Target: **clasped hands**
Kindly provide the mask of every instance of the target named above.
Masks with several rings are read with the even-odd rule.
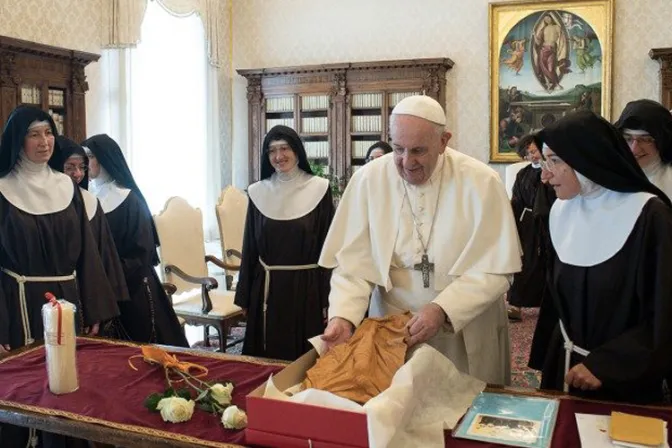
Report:
[[[446,322],[446,315],[442,308],[434,303],[429,303],[419,310],[409,321],[407,325],[408,335],[405,340],[409,348],[421,343],[426,342],[434,336]],[[321,338],[326,344],[327,351],[335,346],[345,342],[351,337],[354,330],[354,325],[345,319],[338,317],[333,317],[329,322]]]

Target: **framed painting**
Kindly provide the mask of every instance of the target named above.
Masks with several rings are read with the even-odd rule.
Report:
[[[575,110],[589,109],[609,119],[611,104],[611,81],[613,26],[613,0],[531,1],[519,0],[489,4],[490,112],[490,162],[515,162],[520,160],[515,149],[519,139],[527,133],[537,131]]]

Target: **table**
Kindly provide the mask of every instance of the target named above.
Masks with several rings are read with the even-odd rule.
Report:
[[[182,448],[212,447],[216,448],[244,446],[244,432],[224,430],[218,419],[197,409],[189,425],[164,423],[159,415],[150,413],[141,404],[149,393],[162,391],[165,386],[162,372],[159,367],[152,367],[136,359],[137,372],[130,369],[126,361],[130,355],[141,353],[138,344],[94,338],[78,338],[78,366],[80,377],[80,390],[58,398],[48,392],[43,346],[37,345],[29,346],[0,357],[0,423],[8,423],[119,446],[145,448],[172,446]],[[202,364],[210,369],[209,379],[223,379],[222,375],[236,383],[233,403],[244,407],[246,395],[267,379],[269,375],[282,369],[287,363],[282,361],[261,359],[173,347],[163,347],[176,354],[180,360]],[[561,403],[553,441],[554,446],[565,448],[580,447],[573,413],[609,414],[613,409],[664,418],[672,429],[672,407],[629,406],[584,400],[552,392],[491,386],[487,390],[491,392],[558,398]],[[495,445],[453,438],[446,432],[446,448],[485,448]]]

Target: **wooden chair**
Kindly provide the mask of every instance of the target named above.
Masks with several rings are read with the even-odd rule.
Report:
[[[222,250],[222,256],[226,264],[236,266],[239,268],[242,257],[242,249],[245,223],[246,219],[248,203],[248,197],[244,192],[232,186],[226,186],[221,193],[216,208],[216,213],[220,235],[220,239]],[[234,290],[237,283],[237,273],[239,269],[234,270],[225,270],[227,289]]]
[[[191,207],[183,198],[173,197],[167,201],[163,211],[154,217],[155,222],[160,241],[161,267],[166,290],[172,292],[171,299],[177,316],[190,325],[204,326],[204,343],[206,347],[210,345],[208,328],[213,326],[218,333],[221,352],[225,352],[227,348],[238,343],[240,339],[227,345],[227,336],[231,328],[244,320],[242,310],[233,303],[235,292],[218,288],[218,283],[216,279],[208,276],[207,261],[225,270],[237,270],[236,266],[229,265],[211,255],[206,255],[201,210]]]

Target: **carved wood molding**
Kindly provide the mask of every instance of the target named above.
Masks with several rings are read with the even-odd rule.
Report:
[[[18,85],[21,81],[21,77],[17,75],[14,71],[15,67],[15,57],[14,53],[8,52],[0,52],[0,86],[11,85]]]
[[[261,83],[261,76],[251,76],[248,78],[247,95],[248,102],[257,104],[261,103],[263,97]]]
[[[42,57],[47,57],[70,60],[75,60],[86,64],[97,61],[101,55],[79,51],[66,49],[37,43],[3,36],[0,36],[0,50],[4,50],[16,52],[20,52],[24,54],[30,54]]]
[[[649,54],[650,58],[660,62],[660,78],[661,86],[660,99],[662,104],[666,106],[668,109],[672,107],[672,48],[659,48],[657,49],[650,49]]]
[[[431,66],[442,67],[449,70],[454,65],[453,61],[447,58],[433,58],[429,59],[400,60],[351,63],[340,63],[316,65],[298,66],[255,69],[238,69],[237,72],[242,76],[248,78],[253,76],[272,77],[300,74],[317,74],[322,73],[328,76],[329,73],[346,71],[359,71],[382,70],[411,68],[415,68]]]

